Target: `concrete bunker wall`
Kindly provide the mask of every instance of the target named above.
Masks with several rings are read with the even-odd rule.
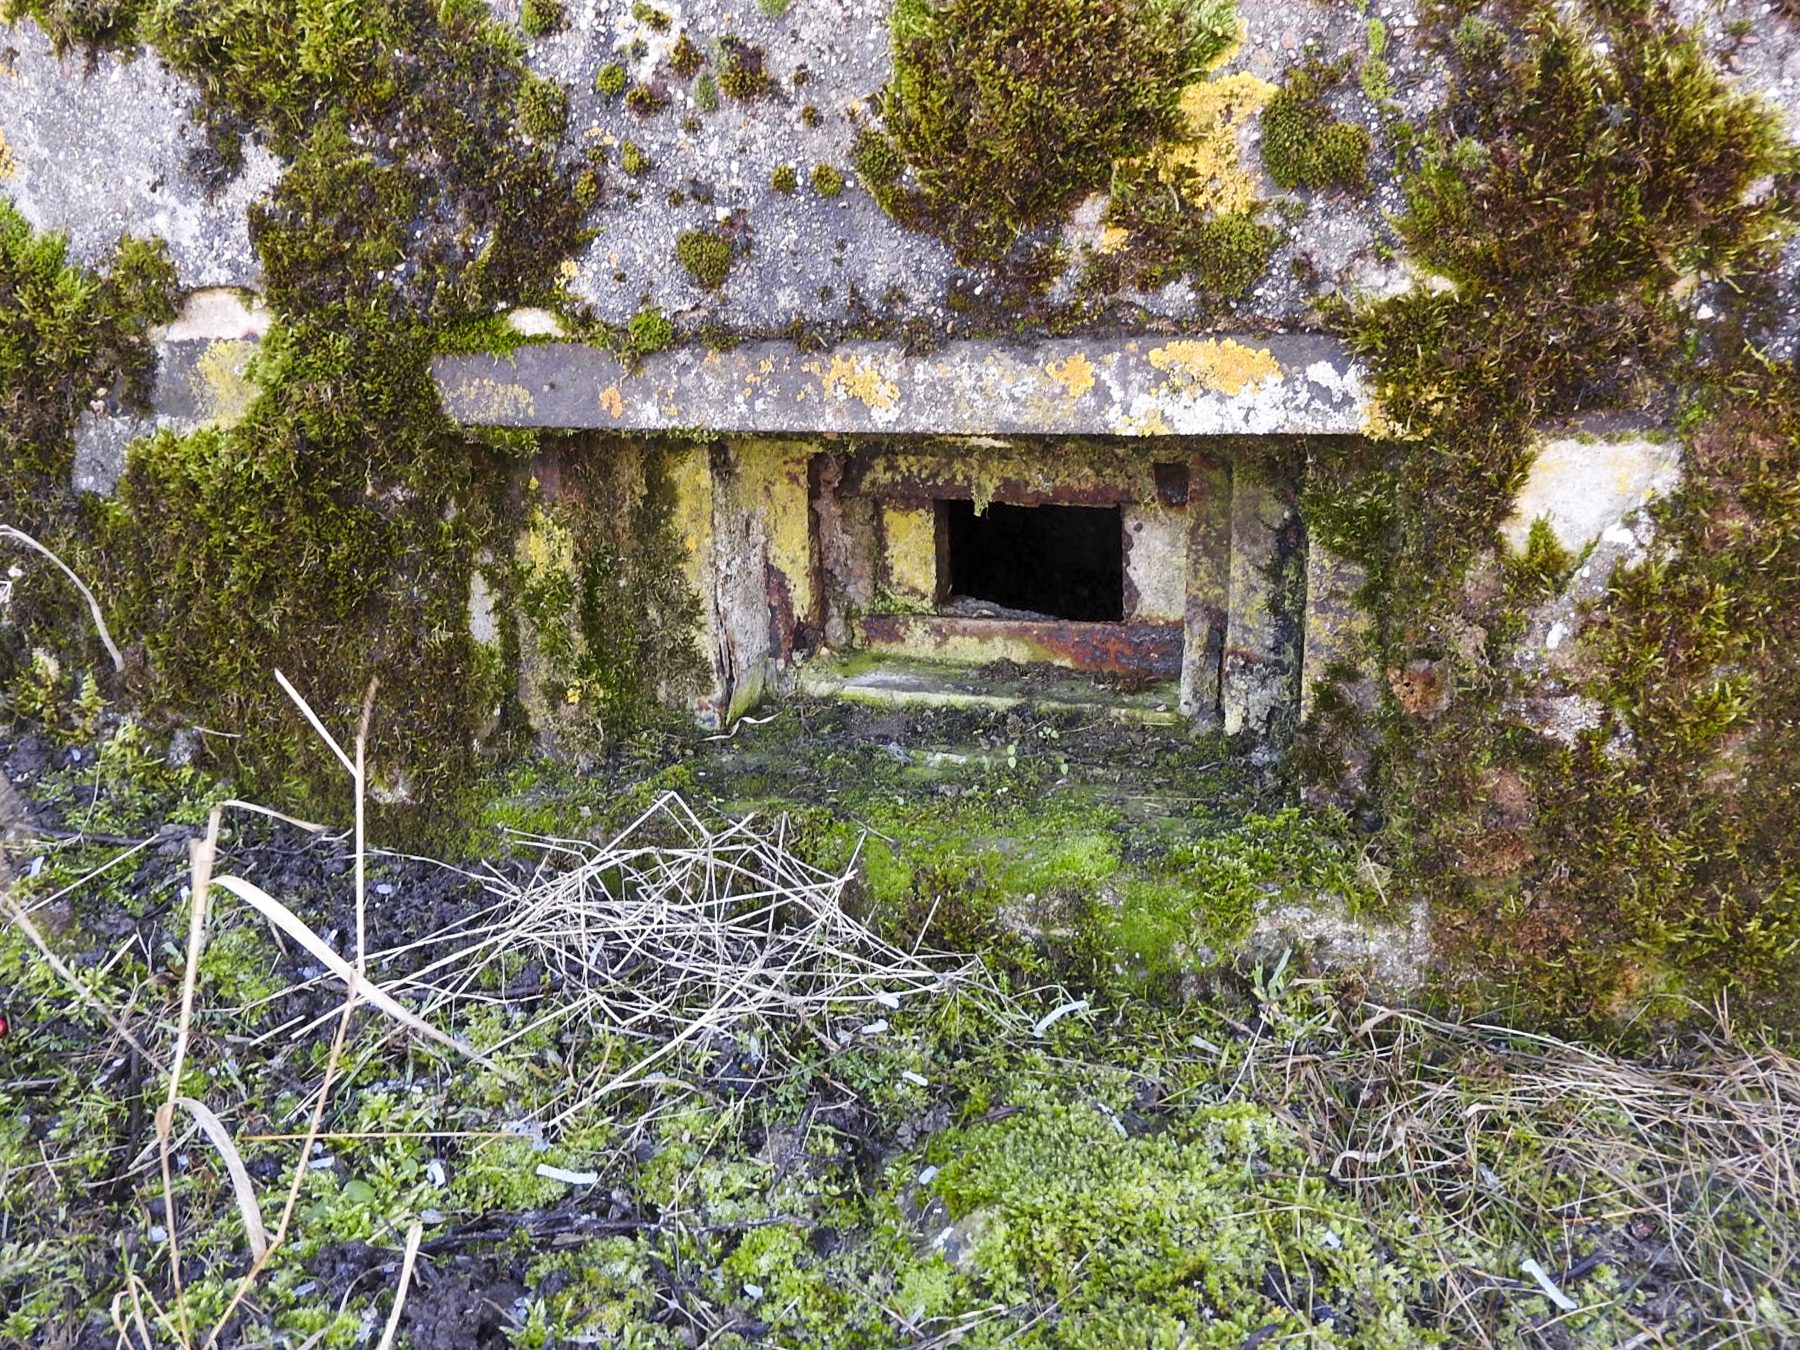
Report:
[[[960,665],[1042,663],[1160,692],[1168,720],[1261,733],[1298,713],[1307,630],[1308,553],[1296,502],[1305,459],[1297,442],[1255,453],[1218,438],[1103,439],[1099,438],[723,437],[708,441],[587,434],[551,437],[530,475],[548,510],[568,521],[594,517],[591,509],[559,499],[581,479],[605,483],[615,511],[621,483],[631,497],[653,490],[644,476],[659,464],[686,585],[698,600],[697,643],[707,672],[685,691],[667,691],[707,726],[725,725],[765,696],[800,688],[832,692],[844,658]],[[1111,619],[1080,619],[1018,608],[957,590],[950,517],[978,521],[1011,508],[1023,515],[1072,509],[1107,516],[1115,527],[1117,612]],[[559,699],[545,694],[541,636],[523,625],[522,695],[535,723],[563,721]],[[521,561],[552,568],[560,564],[555,532],[536,529],[523,536]],[[568,472],[574,459],[599,460],[584,476]],[[1053,524],[1041,543],[1061,546]]]

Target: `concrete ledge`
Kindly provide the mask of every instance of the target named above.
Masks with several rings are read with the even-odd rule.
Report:
[[[968,340],[913,356],[894,343],[848,343],[814,354],[786,342],[751,342],[722,353],[686,347],[652,356],[631,374],[609,353],[580,344],[524,345],[507,357],[480,355],[437,358],[432,369],[448,414],[463,424],[645,432],[692,428],[721,433],[846,433],[1181,435],[1348,434],[1361,430],[1370,399],[1358,369],[1338,341],[1317,334],[1270,337],[1068,339],[1016,344]]]

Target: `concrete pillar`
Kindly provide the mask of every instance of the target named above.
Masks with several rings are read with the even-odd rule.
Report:
[[[1186,555],[1185,633],[1179,700],[1180,713],[1199,729],[1217,726],[1221,719],[1221,673],[1227,626],[1232,526],[1232,477],[1229,465],[1201,454],[1191,460],[1187,506],[1189,531]]]

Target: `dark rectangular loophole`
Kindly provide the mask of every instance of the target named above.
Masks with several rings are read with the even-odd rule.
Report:
[[[1120,509],[1054,505],[1023,507],[994,503],[978,516],[970,501],[952,500],[937,504],[945,522],[950,596],[982,601],[1028,614],[1079,621],[1120,622],[1123,618],[1123,535]]]

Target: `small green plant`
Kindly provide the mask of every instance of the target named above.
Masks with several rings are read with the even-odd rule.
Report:
[[[793,0],[757,0],[759,10],[767,17],[774,19],[780,19],[787,13]]]
[[[1452,35],[1452,46],[1465,65],[1476,66],[1495,61],[1505,49],[1506,41],[1503,31],[1495,24],[1477,14],[1469,13],[1462,18]]]
[[[658,32],[667,32],[672,22],[671,16],[666,12],[656,8],[642,0],[634,0],[632,15],[635,20]]]
[[[521,129],[534,140],[542,142],[559,140],[566,130],[568,118],[568,94],[556,81],[528,72],[520,85],[517,103],[517,114]]]
[[[593,168],[585,168],[577,175],[572,191],[576,201],[584,210],[590,209],[598,203],[602,195],[603,187],[601,176]]]
[[[811,186],[821,197],[834,198],[840,195],[845,185],[845,179],[840,172],[828,164],[820,163],[813,170],[810,177]]]
[[[697,285],[704,290],[717,290],[723,285],[732,264],[733,255],[730,243],[718,235],[704,231],[686,231],[679,235],[677,241],[677,258]]]
[[[801,119],[803,124],[810,129],[815,129],[822,124],[822,116],[816,105],[808,103],[801,108]]]
[[[1389,31],[1384,21],[1378,17],[1370,16],[1365,25],[1367,43],[1370,57],[1377,59],[1384,57],[1389,43]]]
[[[796,170],[790,164],[780,164],[771,172],[770,185],[773,190],[786,194],[792,194],[797,190],[798,180]]]
[[[641,176],[651,168],[651,161],[646,152],[634,142],[627,140],[621,145],[621,167],[626,174],[633,177]]]
[[[1359,84],[1365,95],[1373,102],[1379,105],[1388,102],[1393,96],[1390,68],[1384,60],[1372,57],[1363,63],[1358,76]]]
[[[543,37],[562,30],[566,24],[566,14],[561,0],[522,0],[519,23],[521,30],[529,37]]]
[[[669,69],[679,78],[686,80],[698,74],[705,64],[704,54],[688,33],[682,32],[668,58]]]
[[[701,74],[695,82],[694,89],[694,99],[696,107],[703,112],[710,113],[717,112],[721,105],[721,101],[718,82],[710,70]]]
[[[597,72],[593,84],[594,92],[606,98],[616,97],[625,92],[628,84],[627,72],[622,64],[617,62],[609,62],[602,65]]]
[[[627,325],[628,347],[631,352],[640,356],[647,355],[663,350],[672,345],[675,339],[674,326],[658,307],[646,307],[633,316]]]

